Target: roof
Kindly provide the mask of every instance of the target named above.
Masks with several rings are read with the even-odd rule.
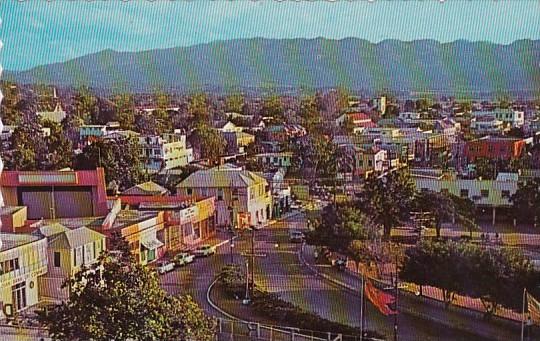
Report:
[[[168,190],[158,184],[150,181],[144,183],[136,185],[122,192],[122,195],[164,195],[168,193]]]
[[[66,112],[62,111],[44,111],[35,113],[39,116],[44,120],[49,120],[57,123],[61,123],[62,120],[67,116]]]
[[[179,188],[185,188],[189,187],[193,188],[220,187],[232,187],[236,188],[240,187],[243,188],[262,183],[266,184],[266,180],[253,172],[245,170],[230,164],[226,164],[211,169],[198,171],[192,174],[177,186]]]
[[[71,230],[67,230],[63,232],[57,234],[50,239],[49,245],[54,248],[67,249],[71,249],[100,240],[106,237],[102,234],[90,229],[84,226]]]
[[[0,248],[0,252],[22,246],[26,244],[32,243],[37,241],[44,238],[43,237],[27,234],[0,233],[0,237],[1,243]]]
[[[15,213],[20,210],[24,208],[24,206],[2,206],[4,207],[0,207],[0,216],[6,215],[10,215]]]
[[[58,234],[61,233],[65,233],[63,232],[69,231],[69,228],[59,223],[53,222],[53,223],[41,226],[37,230],[33,232],[33,235],[43,236],[48,238]]]

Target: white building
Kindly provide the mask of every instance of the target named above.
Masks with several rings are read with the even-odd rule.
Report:
[[[471,199],[476,207],[492,209],[492,222],[495,223],[496,211],[499,208],[512,208],[511,198],[516,192],[518,188],[518,174],[506,174],[502,173],[494,180],[464,179],[457,178],[454,173],[438,174],[430,174],[416,170],[411,170],[411,175],[418,191],[427,190],[437,192],[448,193],[459,197]]]
[[[502,121],[504,125],[511,127],[523,127],[525,120],[525,116],[523,111],[517,111],[509,109],[498,109],[491,111],[475,111],[472,113],[474,118],[489,117],[493,118],[498,121]]]
[[[498,134],[502,132],[504,128],[504,122],[498,119],[493,116],[479,116],[471,119],[470,124],[471,129],[478,134]]]
[[[145,168],[149,171],[156,172],[165,169],[170,169],[184,166],[193,161],[193,148],[187,148],[186,137],[187,136],[175,133],[173,134],[165,134],[162,136],[139,136],[139,143],[141,146],[141,155],[145,162]]]
[[[227,164],[210,169],[198,171],[192,174],[177,186],[178,195],[191,196],[200,196],[205,197],[214,196],[216,199],[217,225],[222,226],[238,226],[243,224],[240,220],[245,218],[249,224],[254,225],[261,223],[265,223],[272,218],[272,194],[267,180],[253,172],[248,171],[230,164]]]

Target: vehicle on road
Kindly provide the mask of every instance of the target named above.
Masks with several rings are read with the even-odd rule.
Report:
[[[157,266],[157,270],[159,274],[164,274],[168,272],[173,271],[175,267],[175,265],[173,262],[166,260],[158,262]]]
[[[189,264],[193,262],[195,257],[194,255],[186,252],[184,252],[177,254],[173,259],[174,264],[175,262],[175,266],[181,266]]]
[[[304,234],[300,231],[291,231],[289,234],[289,238],[290,242],[295,243],[301,243],[303,242],[305,238]]]
[[[200,246],[193,251],[193,253],[195,256],[196,257],[207,257],[216,253],[216,248],[217,247],[206,244]]]
[[[300,210],[301,208],[301,207],[298,203],[294,202],[296,203],[292,203],[290,206],[291,209],[296,210]]]

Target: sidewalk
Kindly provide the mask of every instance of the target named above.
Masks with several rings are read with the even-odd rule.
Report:
[[[519,338],[520,328],[520,324],[514,321],[494,316],[490,322],[483,319],[484,313],[473,308],[466,308],[454,305],[445,310],[443,302],[425,295],[430,293],[430,289],[423,288],[424,296],[415,296],[415,288],[400,289],[399,304],[399,310],[403,313],[419,317],[423,319],[448,326],[448,327],[458,329],[495,340],[510,340]],[[347,271],[340,271],[328,265],[317,265],[314,256],[314,247],[305,245],[300,255],[300,260],[309,268],[320,276],[332,282],[336,285],[359,294],[361,285],[359,279],[354,273]],[[462,298],[455,302],[463,304],[469,301],[475,301],[470,299]],[[435,291],[434,287],[431,292]]]

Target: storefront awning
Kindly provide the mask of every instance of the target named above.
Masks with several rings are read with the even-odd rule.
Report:
[[[145,248],[149,250],[154,250],[164,245],[161,241],[160,241],[154,236],[146,236],[148,237],[143,237],[141,240],[141,245]]]

